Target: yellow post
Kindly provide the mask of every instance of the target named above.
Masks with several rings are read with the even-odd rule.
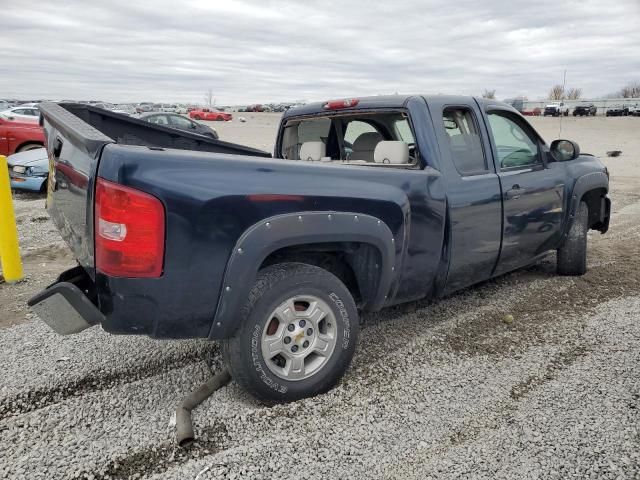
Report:
[[[8,169],[7,160],[5,156],[0,155],[0,262],[2,266],[4,278],[6,282],[11,283],[21,280],[24,275],[19,250],[16,222],[13,208]]]

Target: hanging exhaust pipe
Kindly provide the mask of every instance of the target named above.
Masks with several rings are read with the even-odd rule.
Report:
[[[187,396],[183,400],[176,410],[176,432],[177,442],[179,446],[184,448],[190,446],[195,439],[191,415],[192,410],[199,405],[216,391],[226,385],[231,379],[229,372],[226,369],[213,376],[198,388]]]

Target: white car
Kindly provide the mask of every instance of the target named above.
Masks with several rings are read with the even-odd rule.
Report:
[[[162,104],[159,110],[162,112],[169,113],[176,113],[176,105],[172,104]]]
[[[26,106],[22,105],[10,108],[0,112],[4,117],[13,118],[17,120],[25,120],[38,121],[40,113],[37,104],[25,104]]]
[[[133,105],[129,104],[118,104],[111,110],[115,113],[119,113],[131,116],[138,114],[137,113],[136,109]]]

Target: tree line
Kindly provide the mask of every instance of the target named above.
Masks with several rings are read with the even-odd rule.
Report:
[[[549,100],[559,101],[564,100],[578,100],[583,98],[583,89],[574,87],[568,88],[560,84],[556,84],[549,91],[547,98]],[[610,97],[623,98],[640,98],[640,81],[632,81],[613,94],[607,96]],[[496,99],[496,90],[485,89],[482,94],[482,98],[492,99]],[[526,97],[521,98],[526,99]]]

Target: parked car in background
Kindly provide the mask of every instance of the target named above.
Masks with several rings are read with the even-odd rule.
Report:
[[[622,105],[615,105],[608,108],[605,113],[605,116],[624,116],[628,115],[629,111],[628,107],[626,107]]]
[[[186,114],[188,113],[187,106],[183,104],[177,104],[176,106],[175,113],[182,114]]]
[[[162,112],[172,113],[176,113],[177,106],[173,104],[161,104],[159,111]]]
[[[216,139],[219,138],[216,130],[206,125],[201,124],[178,114],[155,112],[140,114],[139,119],[159,125],[162,125],[178,129],[209,136]]]
[[[206,108],[199,109],[193,110],[189,113],[189,117],[196,120],[219,121],[228,121],[232,120],[232,114],[225,112],[220,111]]]
[[[137,113],[144,113],[153,111],[153,104],[152,104],[144,102],[137,105],[136,108]]]
[[[542,113],[542,109],[538,107],[535,108],[531,110],[522,110],[520,113],[524,116],[540,116]]]
[[[29,121],[12,120],[0,114],[0,155],[10,155],[17,152],[21,152],[43,147],[45,142],[44,132],[42,128],[37,122]]]
[[[0,115],[4,115],[5,117],[12,118],[23,121],[28,121],[37,122],[39,118],[40,113],[38,107],[28,106],[25,107],[21,106],[13,107],[0,112]]]
[[[12,106],[9,102],[2,100],[0,100],[0,111],[3,111],[8,109],[12,107]]]
[[[47,184],[49,162],[46,149],[44,148],[36,148],[11,155],[7,159],[11,184],[11,188],[18,190],[24,190],[40,192],[46,192]]]
[[[546,105],[542,116],[558,116],[562,115],[567,117],[569,113],[569,108],[564,106],[564,104],[550,104]]]
[[[595,116],[597,112],[597,107],[592,103],[587,104],[582,104],[575,107],[573,112],[573,116]]]
[[[262,112],[264,111],[264,107],[262,105],[258,104],[253,104],[255,105],[250,105],[246,107],[245,111],[248,112]]]
[[[115,113],[119,113],[127,115],[136,115],[137,113],[136,107],[130,104],[119,104],[114,107],[112,111]]]
[[[640,106],[639,104],[635,104],[637,105],[631,106],[629,108],[628,114],[631,116],[640,116]]]

